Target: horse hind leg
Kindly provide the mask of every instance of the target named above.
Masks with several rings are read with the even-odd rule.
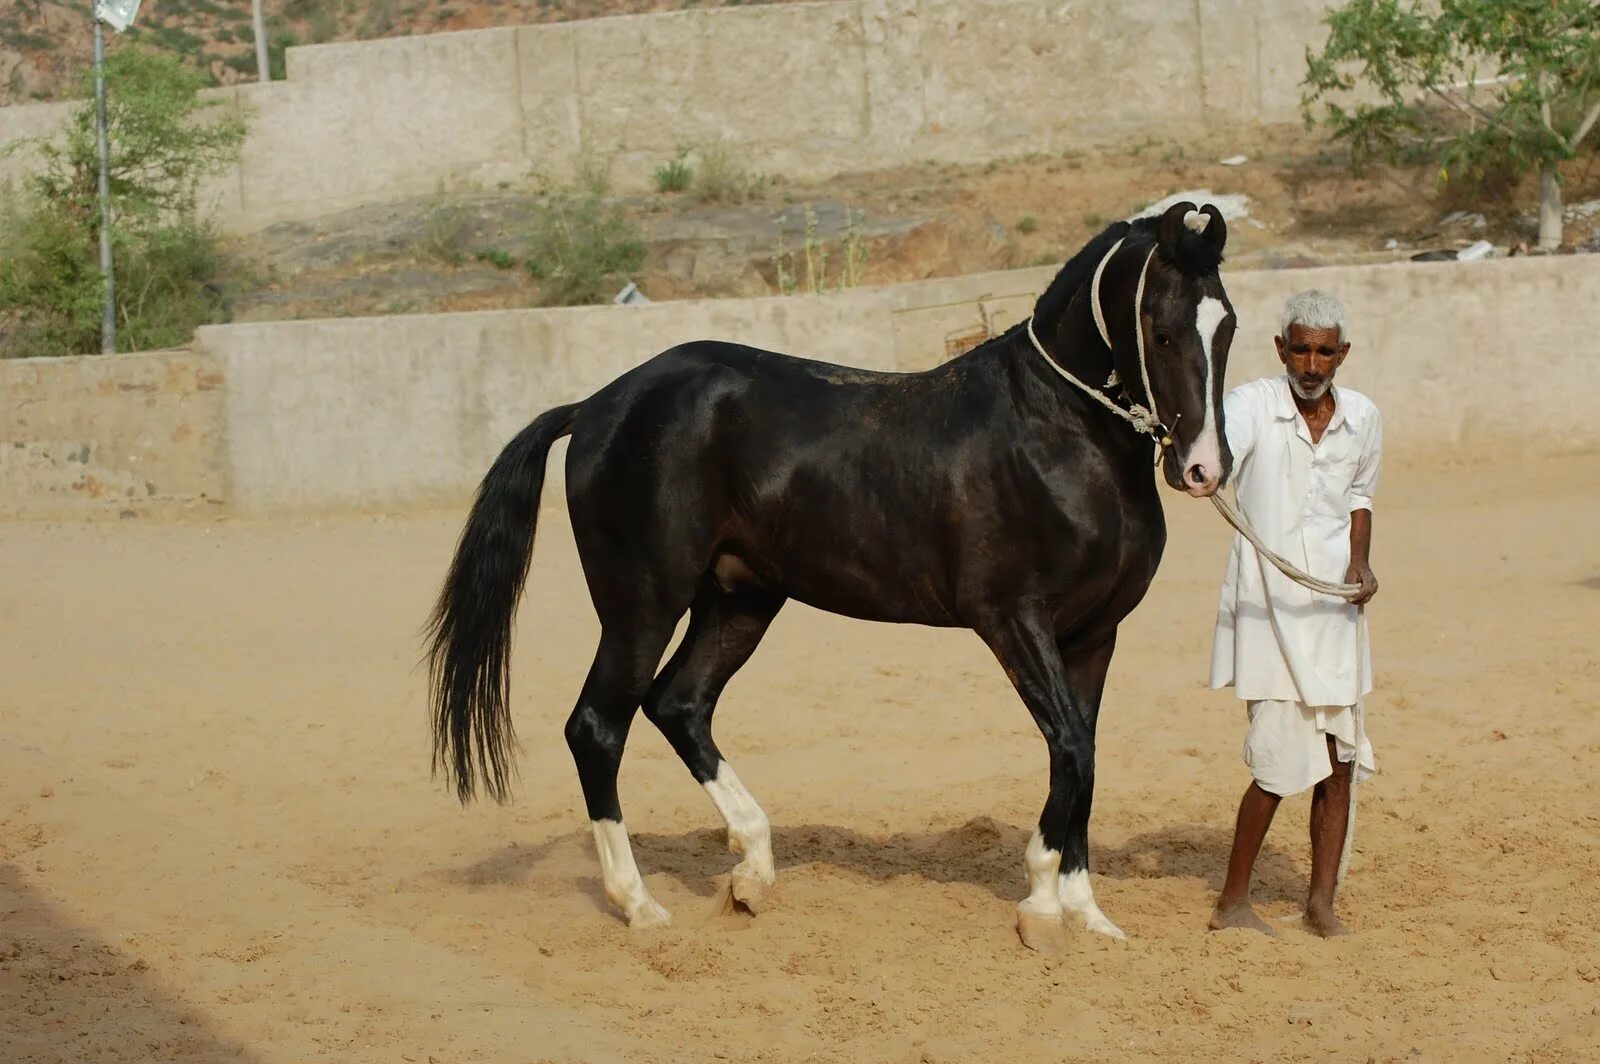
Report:
[[[708,579],[691,608],[690,623],[681,645],[651,687],[644,704],[645,713],[673,747],[727,823],[729,850],[741,858],[731,873],[732,897],[752,913],[761,910],[776,879],[771,844],[770,821],[716,746],[710,730],[717,699],[731,676],[747,661],[783,603],[783,596],[761,589],[725,590]]]
[[[597,848],[606,896],[622,911],[631,927],[645,928],[670,924],[670,914],[651,897],[637,868],[622,815],[617,790],[617,774],[631,723],[654,668],[671,637],[673,623],[665,621],[648,625],[607,626],[577,704],[567,722],[565,734],[577,768]]]

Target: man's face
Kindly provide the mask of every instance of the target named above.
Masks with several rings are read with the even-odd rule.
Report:
[[[1275,344],[1280,358],[1286,369],[1291,389],[1304,401],[1315,401],[1323,397],[1331,387],[1336,372],[1348,353],[1350,344],[1340,341],[1338,328],[1311,329],[1298,324],[1290,327],[1288,337],[1275,337]]]

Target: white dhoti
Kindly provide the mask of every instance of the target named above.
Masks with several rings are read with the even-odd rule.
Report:
[[[1243,748],[1243,759],[1250,768],[1257,785],[1263,790],[1282,797],[1300,793],[1332,775],[1327,739],[1333,737],[1338,762],[1354,763],[1355,782],[1360,783],[1375,773],[1374,752],[1363,727],[1358,735],[1355,709],[1351,706],[1307,706],[1299,701],[1273,700],[1253,700],[1246,703],[1250,724]]]

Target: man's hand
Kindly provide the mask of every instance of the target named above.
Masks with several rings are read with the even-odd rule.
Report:
[[[1345,574],[1344,582],[1352,584],[1360,584],[1361,592],[1348,601],[1355,605],[1363,605],[1372,599],[1378,590],[1378,581],[1371,568],[1366,563],[1358,562],[1350,565]]]
[[[1350,563],[1344,579],[1346,583],[1361,585],[1360,593],[1349,601],[1355,605],[1363,605],[1375,595],[1378,589],[1378,583],[1369,563],[1372,526],[1372,514],[1370,509],[1362,508],[1351,512],[1350,539],[1351,544]]]

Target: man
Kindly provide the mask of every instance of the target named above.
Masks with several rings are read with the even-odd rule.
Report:
[[[1350,349],[1345,307],[1333,294],[1309,289],[1287,300],[1275,344],[1285,373],[1243,384],[1224,396],[1225,423],[1240,510],[1266,546],[1314,577],[1361,585],[1351,602],[1305,589],[1280,573],[1240,536],[1235,537],[1224,577],[1211,668],[1211,687],[1233,686],[1247,705],[1249,727],[1242,754],[1254,777],[1240,804],[1226,881],[1209,924],[1212,929],[1243,927],[1274,934],[1249,904],[1249,885],[1254,862],[1281,798],[1315,787],[1310,815],[1312,867],[1304,924],[1324,938],[1348,932],[1331,905],[1347,827],[1352,761],[1361,781],[1376,771],[1372,751],[1358,719],[1362,699],[1371,689],[1370,653],[1363,609],[1379,588],[1370,566],[1371,508],[1380,464],[1381,424],[1378,408],[1365,395],[1332,384]]]

